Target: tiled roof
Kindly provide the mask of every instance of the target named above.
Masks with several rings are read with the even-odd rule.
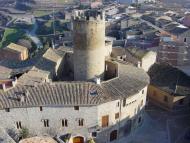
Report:
[[[12,70],[11,69],[4,66],[1,66],[0,64],[0,81],[2,79],[6,79],[10,78],[10,77]]]
[[[72,82],[60,82],[55,83],[46,83],[33,87],[19,86],[5,93],[0,93],[0,108],[12,108],[23,107],[44,106],[50,106],[48,105],[56,106],[60,106],[65,105],[63,106],[78,105],[94,105],[102,103],[109,99],[109,98],[105,92],[99,86],[94,83],[90,83],[84,82],[86,83]],[[25,96],[26,99],[23,103],[19,100],[21,96]],[[90,92],[95,90],[96,94],[91,95]]]
[[[149,76],[141,69],[137,68],[133,66],[120,63],[118,64],[119,68],[119,70],[118,72],[119,76],[115,78],[108,81],[102,83],[102,87],[107,91],[112,98],[116,98],[116,99],[120,97],[120,98],[127,97],[131,96],[137,93],[141,90],[146,86],[149,84]]]
[[[64,82],[46,83],[42,83],[38,85],[34,86],[27,86],[19,85],[14,88],[9,90],[6,92],[0,92],[0,109],[9,108],[25,107],[42,106],[70,106],[77,105],[84,106],[95,105],[122,98],[125,98],[133,95],[137,93],[141,90],[146,86],[147,86],[149,82],[149,78],[147,74],[141,69],[128,65],[120,63],[117,63],[119,67],[118,72],[118,77],[115,78],[108,81],[104,81],[99,85],[92,82]],[[26,97],[24,102],[21,102],[21,97]]]
[[[149,73],[150,79],[150,84],[151,84],[164,90],[165,91],[174,95],[190,95],[190,77],[180,70],[176,68],[169,65],[166,65],[154,64],[150,69],[148,73]]]
[[[139,48],[133,47],[129,48],[126,48],[127,53],[128,52],[134,56],[139,59],[142,59],[149,51]]]

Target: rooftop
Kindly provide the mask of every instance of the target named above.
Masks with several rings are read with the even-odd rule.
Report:
[[[12,70],[11,69],[0,65],[0,81],[2,79],[6,79],[10,78],[10,77]]]
[[[7,48],[13,50],[20,52],[22,52],[26,50],[27,50],[27,48],[20,45],[14,44],[16,43],[12,43],[8,45]]]
[[[165,91],[177,96],[178,95],[190,95],[190,77],[180,70],[176,68],[169,65],[166,65],[154,64],[150,69],[148,73],[149,73],[150,79],[150,84],[151,84],[160,88]]]
[[[23,75],[18,79],[18,83],[21,85],[32,86],[40,83],[45,82],[51,78],[54,73],[56,69],[57,64],[62,61],[66,52],[65,51],[61,49],[56,49],[56,50],[49,48],[39,60],[28,72]]]
[[[19,85],[14,88],[9,90],[6,92],[0,92],[0,109],[9,108],[26,107],[30,107],[49,106],[47,105],[56,106],[73,106],[77,105],[84,106],[91,106],[101,104],[110,101],[131,96],[142,90],[146,86],[147,86],[149,82],[149,78],[147,74],[143,70],[130,65],[119,63],[115,61],[118,65],[119,69],[118,70],[118,75],[119,76],[107,81],[103,81],[100,85],[96,84],[93,82],[79,82],[75,81],[71,82],[60,82],[40,83],[33,86],[27,86]],[[25,97],[25,101],[22,103],[20,98],[23,96]]]
[[[130,48],[126,48],[127,52],[128,52],[134,56],[139,59],[141,59],[150,51],[142,49],[133,47]]]

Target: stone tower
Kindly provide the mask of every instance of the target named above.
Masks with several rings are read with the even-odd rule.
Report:
[[[102,80],[104,76],[105,64],[105,20],[104,13],[100,11],[94,10],[89,10],[81,13],[80,11],[74,18],[73,21],[74,47],[74,79],[77,80],[83,81],[90,80],[94,79],[96,77],[100,77]]]

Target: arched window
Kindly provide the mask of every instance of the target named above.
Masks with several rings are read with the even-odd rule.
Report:
[[[110,134],[110,142],[116,140],[117,138],[117,130],[113,130]]]

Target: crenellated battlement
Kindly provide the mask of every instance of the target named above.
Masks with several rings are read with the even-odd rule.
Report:
[[[104,11],[96,10],[89,10],[85,11],[79,10],[74,12],[73,20],[86,21],[98,21],[105,20],[105,15]]]

